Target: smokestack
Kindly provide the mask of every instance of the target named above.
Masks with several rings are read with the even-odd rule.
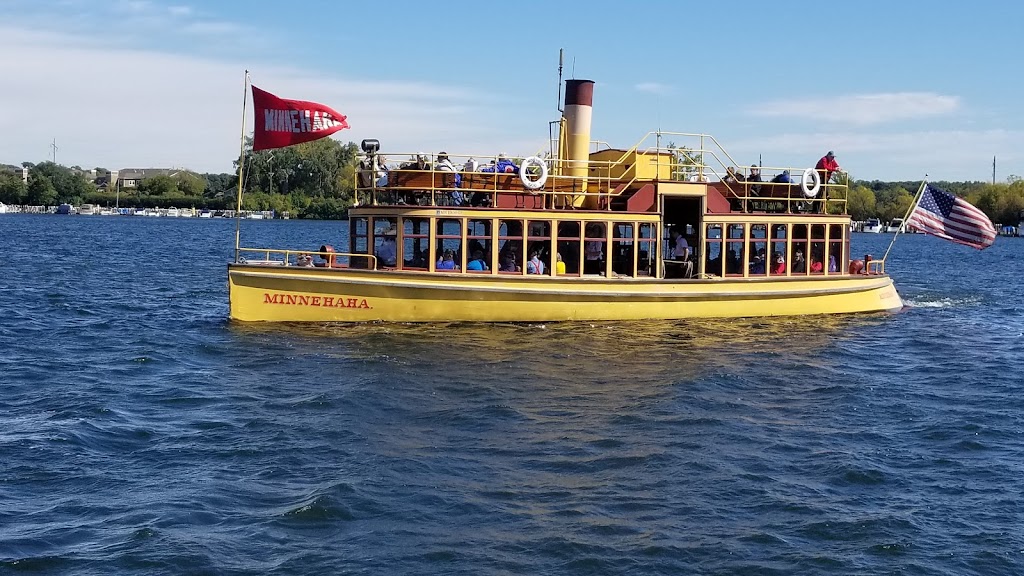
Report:
[[[565,106],[563,112],[564,125],[565,159],[568,169],[564,172],[582,183],[582,191],[586,191],[586,178],[588,174],[588,167],[593,101],[593,80],[566,80]],[[573,206],[596,207],[597,197],[589,199],[584,196],[577,196],[573,198]]]

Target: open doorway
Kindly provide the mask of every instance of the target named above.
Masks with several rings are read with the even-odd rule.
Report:
[[[701,197],[679,197],[663,196],[662,210],[663,222],[662,243],[664,247],[664,278],[690,278],[697,275],[700,248],[702,244],[701,231],[701,218],[703,207]]]

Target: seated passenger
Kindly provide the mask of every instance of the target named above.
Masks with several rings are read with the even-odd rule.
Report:
[[[756,251],[756,255],[750,263],[750,274],[755,275],[762,275],[766,273],[765,251],[763,248]]]
[[[479,250],[475,250],[473,253],[472,258],[467,264],[467,271],[485,271],[489,270],[489,265],[484,261],[483,252]]]
[[[373,174],[373,163],[369,158],[365,158],[360,160],[357,166],[357,183],[360,188],[368,188],[372,187],[374,183]]]
[[[820,258],[812,258],[810,269],[811,273],[821,273],[823,270],[823,264]]]
[[[520,245],[520,241],[508,240],[503,245],[499,253],[499,260],[503,262],[506,257],[510,257],[516,268],[516,270],[520,270],[522,259],[518,249]]]
[[[489,166],[481,169],[481,172],[487,172],[510,173],[518,174],[520,168],[515,163],[508,159],[507,155],[503,153],[499,153],[496,164],[493,166]]]
[[[530,259],[527,263],[526,270],[527,274],[544,274],[545,267],[543,262],[539,259],[539,255],[537,251],[533,251],[530,255]]]
[[[836,272],[838,271],[838,267],[836,259],[834,255],[830,255],[828,270],[830,272]]]
[[[738,172],[735,167],[729,167],[727,170],[726,177],[722,180],[728,184],[736,184],[743,181],[744,179],[743,175]]]
[[[555,271],[556,275],[564,275],[566,272],[566,266],[563,260],[561,253],[557,253],[556,258]]]
[[[584,246],[585,261],[584,270],[584,274],[604,274],[604,265],[603,261],[604,257],[603,246],[604,243],[598,240],[587,240]]]
[[[461,184],[461,176],[456,168],[449,158],[446,152],[443,151],[438,154],[438,161],[435,167],[437,171],[450,172],[454,173],[454,182],[452,187],[459,188]],[[465,199],[465,195],[460,191],[452,191],[449,196],[449,204],[453,206],[463,206]]]
[[[311,255],[307,253],[299,253],[296,257],[296,265],[302,267],[313,267],[313,259]]]
[[[776,252],[773,257],[773,264],[771,270],[771,275],[784,275],[786,271],[785,261],[781,253]]]
[[[757,165],[750,165],[750,173],[746,180],[749,183],[758,183],[763,182],[760,172],[760,170]],[[754,196],[759,196],[762,188],[761,184],[753,184],[749,186],[749,195]]]
[[[507,253],[501,256],[499,271],[504,272],[517,272],[521,271],[516,262],[515,257],[512,253]]]
[[[378,265],[382,266],[393,267],[397,265],[397,245],[394,231],[389,230],[384,232],[384,236],[381,244],[376,248],[376,256],[378,261]]]
[[[374,175],[377,188],[378,187],[386,187],[388,184],[388,167],[386,161],[386,157],[382,155],[376,155],[376,162],[374,168]]]
[[[783,172],[774,177],[771,181],[773,183],[780,183],[791,184],[792,182],[789,170],[784,170]]]
[[[803,251],[799,248],[794,251],[792,268],[792,272],[800,274],[806,273],[806,262]]]
[[[442,257],[437,262],[435,268],[437,270],[459,270],[459,266],[454,261],[454,253],[450,248],[444,251]]]
[[[400,169],[405,170],[430,170],[431,166],[425,154],[417,154],[411,162],[407,162],[400,165]]]

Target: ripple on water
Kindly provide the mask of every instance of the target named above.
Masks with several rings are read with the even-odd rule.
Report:
[[[0,572],[61,574],[334,573],[465,574],[1024,574],[1017,485],[1024,474],[1024,400],[1019,389],[1024,313],[1017,284],[1004,281],[1024,275],[1018,244],[1001,242],[980,254],[922,237],[903,238],[886,263],[910,309],[901,314],[626,323],[477,324],[247,325],[226,321],[225,263],[230,256],[235,223],[218,220],[6,216],[3,223],[9,258],[0,281],[0,369],[5,387],[0,402]],[[342,249],[348,228],[338,222],[242,222],[245,244],[308,248],[329,242]],[[887,239],[855,234],[852,253],[883,253]],[[27,258],[40,247],[76,256],[71,274],[66,260]]]

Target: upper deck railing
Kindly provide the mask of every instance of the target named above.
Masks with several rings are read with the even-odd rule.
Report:
[[[438,168],[441,158],[439,154],[411,153],[362,155],[356,175],[356,200],[359,205],[410,205],[465,207],[498,206],[497,194],[525,195],[533,198],[533,207],[545,209],[623,209],[615,200],[635,193],[643,184],[672,182],[705,184],[724,196],[733,212],[761,212],[846,214],[848,175],[814,170],[812,161],[808,167],[764,166],[737,162],[712,135],[658,131],[649,133],[629,149],[614,149],[602,141],[595,144],[588,160],[576,161],[557,157],[550,152],[536,153],[523,169],[524,158],[458,153],[445,154],[455,171]],[[586,169],[586,176],[574,176],[581,163]],[[535,189],[528,188],[528,183],[538,184]]]

